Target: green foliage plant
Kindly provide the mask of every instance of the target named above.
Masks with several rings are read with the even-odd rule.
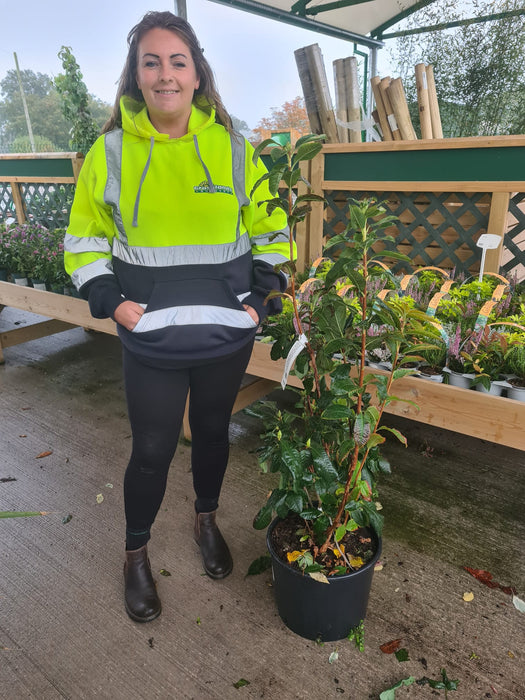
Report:
[[[295,264],[289,261],[277,267],[290,275],[289,291],[282,295],[293,308],[292,330],[289,322],[269,321],[265,330],[273,341],[271,354],[274,359],[286,357],[297,336],[303,347],[296,359],[294,373],[302,382],[302,389],[293,389],[298,400],[292,411],[273,402],[262,402],[248,412],[261,418],[265,426],[258,458],[263,471],[279,474],[279,481],[254,519],[255,528],[265,528],[276,513],[281,519],[293,513],[300,521],[298,532],[303,548],[295,562],[305,573],[342,574],[359,567],[364,562],[356,562],[346,553],[343,540],[360,527],[371,527],[380,535],[382,528],[382,517],[378,510],[376,476],[391,469],[379,451],[388,433],[406,445],[406,439],[400,432],[383,424],[384,409],[396,398],[392,388],[397,380],[415,372],[402,365],[418,358],[417,351],[433,344],[439,334],[430,318],[415,307],[412,299],[388,293],[383,299],[370,291],[377,281],[390,276],[389,271],[377,264],[384,254],[372,252],[375,243],[386,238],[383,230],[395,222],[381,205],[370,199],[349,202],[347,228],[327,243],[325,253],[334,248],[340,251],[336,261],[330,261],[311,272],[312,283],[297,289]],[[294,145],[281,145],[269,139],[259,145],[254,154],[256,160],[263,148],[270,147],[273,165],[261,180],[268,180],[273,198],[264,202],[268,211],[280,206],[287,214],[290,231],[290,257],[295,226],[308,214],[311,202],[320,200],[301,173],[301,162],[313,158],[322,148],[321,136],[307,135]],[[367,352],[381,345],[389,349],[392,367],[390,371],[370,373],[366,364]],[[307,185],[307,193],[294,198],[293,189],[301,181]],[[405,256],[388,250],[388,256],[406,260]],[[369,544],[366,556],[370,559],[373,554]]]
[[[509,380],[514,384],[518,386],[525,386],[525,332],[510,333],[507,338],[508,348],[504,358],[504,371],[514,375],[516,379]]]
[[[62,110],[65,118],[71,125],[71,147],[82,153],[86,154],[98,136],[100,131],[91,115],[88,90],[82,79],[82,74],[70,47],[62,46],[58,54],[65,72],[57,76],[54,83],[62,101]]]

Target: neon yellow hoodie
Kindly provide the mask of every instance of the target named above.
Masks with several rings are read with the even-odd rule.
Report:
[[[257,203],[272,197],[265,182],[249,197],[254,185],[266,170],[260,162],[254,167],[251,146],[241,135],[231,134],[215,121],[214,109],[193,107],[186,136],[173,139],[154,130],[144,105],[124,97],[121,102],[122,127],[100,137],[87,155],[78,182],[65,241],[65,265],[76,286],[89,301],[93,316],[110,317],[125,298],[144,305],[146,311],[133,331],[118,327],[121,340],[132,352],[163,364],[187,359],[217,357],[234,351],[252,338],[257,326],[242,306],[247,303],[263,316],[280,311],[279,298],[263,303],[271,289],[283,290],[287,283],[284,274],[274,272],[273,266],[290,258],[290,248],[285,214],[278,208],[268,217],[265,206]]]

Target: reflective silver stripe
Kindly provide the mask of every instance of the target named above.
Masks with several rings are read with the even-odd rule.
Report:
[[[288,229],[282,229],[284,230],[275,231],[258,235],[251,238],[251,242],[257,246],[283,242],[288,243],[289,241]]]
[[[232,261],[251,250],[249,235],[245,233],[239,240],[229,243],[198,246],[187,245],[183,246],[149,247],[129,246],[124,244],[115,237],[112,251],[113,256],[129,264],[140,265],[150,267],[159,267],[181,265],[218,264]]]
[[[148,313],[144,313],[133,330],[134,334],[157,330],[171,326],[210,325],[219,325],[237,328],[253,328],[256,324],[248,313],[244,311],[215,306],[195,305],[197,306],[186,306],[172,307]]]
[[[286,256],[275,253],[264,253],[262,254],[253,254],[254,261],[262,261],[267,263],[271,265],[272,267],[277,264],[280,264],[289,260],[290,259]]]
[[[105,151],[107,167],[107,180],[104,195],[104,202],[112,207],[113,213],[113,218],[120,235],[122,241],[127,242],[127,238],[122,219],[120,208],[121,178],[123,132],[121,128],[105,134]]]
[[[236,238],[239,239],[240,234],[241,216],[242,218],[241,208],[249,205],[250,201],[245,190],[245,181],[246,179],[245,168],[246,146],[244,138],[239,134],[232,132],[230,137],[232,156],[232,175],[234,191],[239,205],[236,229]]]
[[[94,278],[101,275],[114,274],[110,260],[106,259],[100,259],[83,266],[74,271],[71,277],[73,282],[77,289],[78,289],[84,284]]]
[[[64,240],[64,250],[70,253],[87,253],[91,252],[96,253],[111,253],[111,248],[106,237],[82,237],[74,236],[71,234],[66,234]]]

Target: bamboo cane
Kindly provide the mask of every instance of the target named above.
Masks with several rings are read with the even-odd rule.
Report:
[[[427,65],[426,70],[431,118],[433,138],[443,138],[443,134],[440,113],[435,84],[433,68],[433,65]]]
[[[412,124],[401,77],[400,78],[394,78],[387,90],[397,122],[403,140],[418,140]]]
[[[380,83],[380,89],[388,121],[392,134],[394,140],[401,140],[402,138],[393,110],[387,89],[390,85],[391,81],[391,77],[384,77]]]
[[[432,139],[433,135],[428,88],[426,68],[424,63],[420,63],[415,65],[415,72],[418,104],[421,133],[422,139]]]
[[[370,80],[381,127],[383,139],[385,141],[389,141],[393,140],[392,132],[389,125],[382,97],[380,86],[381,79],[377,76],[375,76]]]

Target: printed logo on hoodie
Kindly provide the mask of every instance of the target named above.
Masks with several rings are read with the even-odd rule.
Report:
[[[207,181],[204,181],[193,187],[195,193],[209,193],[209,185]],[[228,194],[233,195],[233,191],[231,187],[222,185],[215,185],[215,191]]]

